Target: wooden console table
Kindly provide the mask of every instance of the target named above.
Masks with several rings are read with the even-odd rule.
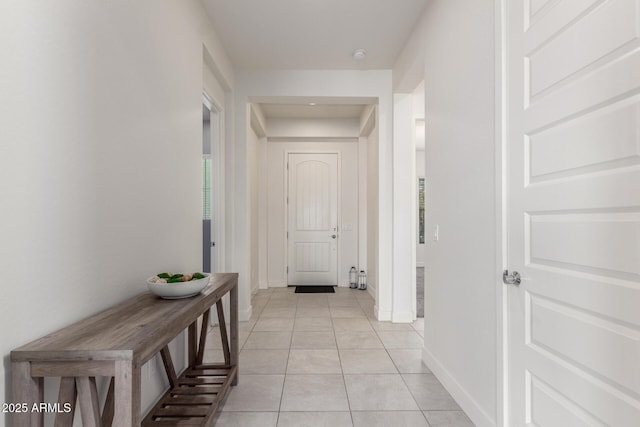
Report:
[[[11,352],[13,404],[22,404],[28,411],[13,414],[13,425],[17,427],[43,426],[43,411],[31,411],[33,404],[39,405],[43,400],[44,377],[61,377],[58,404],[63,410],[56,411],[55,426],[72,426],[77,399],[84,426],[124,427],[147,426],[209,426],[230,386],[237,384],[238,338],[238,297],[236,273],[212,274],[211,283],[198,296],[176,300],[164,300],[150,293],[145,293],[93,316],[23,346]],[[170,387],[147,416],[141,421],[141,366],[157,354],[161,354]],[[210,309],[215,303],[217,307],[225,364],[203,364]],[[169,341],[188,328],[188,368],[177,377],[168,347]],[[104,408],[100,412],[95,379],[99,376],[112,377]],[[221,299],[226,293],[230,293],[230,336],[227,335]]]

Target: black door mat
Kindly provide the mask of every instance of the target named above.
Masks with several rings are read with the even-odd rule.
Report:
[[[332,286],[296,286],[295,293],[335,293],[334,287]]]

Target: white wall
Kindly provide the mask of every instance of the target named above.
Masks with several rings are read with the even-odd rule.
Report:
[[[380,297],[380,290],[378,285],[379,279],[379,265],[378,261],[379,249],[379,217],[378,212],[379,198],[378,191],[379,187],[378,176],[379,153],[378,140],[378,123],[376,117],[376,107],[372,105],[370,114],[373,114],[372,130],[364,133],[366,137],[367,150],[366,169],[366,228],[367,238],[366,242],[367,246],[366,259],[368,292],[373,296],[376,303],[376,313],[378,313],[378,301]],[[367,118],[363,116],[363,121],[366,122]]]
[[[251,268],[250,275],[253,279],[251,285],[251,294],[255,293],[260,289],[268,289],[267,254],[267,185],[266,181],[267,171],[266,119],[259,104],[251,103],[249,107],[250,118],[247,131],[249,138],[248,150],[249,162],[252,167],[249,176],[249,183],[252,188],[250,192],[251,220],[250,226],[252,230],[251,235],[251,249],[250,253],[251,259]]]
[[[286,226],[284,221],[285,215],[285,183],[286,179],[285,152],[338,152],[340,161],[338,166],[340,171],[339,194],[339,212],[338,223],[339,227],[338,252],[339,260],[338,286],[348,286],[348,273],[351,266],[358,266],[358,226],[359,222],[358,201],[358,142],[308,142],[303,139],[299,142],[267,142],[267,168],[268,208],[267,212],[268,254],[268,278],[269,286],[274,287],[286,286],[285,266],[287,265],[286,258],[285,238]],[[345,224],[351,224],[350,230],[344,229]],[[271,125],[269,121],[268,128],[270,133]]]
[[[359,136],[359,119],[348,118],[344,119],[294,119],[270,118],[267,123],[268,131],[268,136],[271,140],[278,138],[298,138],[302,137],[315,138],[355,138]]]
[[[0,402],[10,402],[8,358],[10,350],[146,290],[145,278],[160,270],[192,271],[201,267],[201,178],[203,42],[216,61],[218,74],[233,83],[232,68],[212,31],[200,1],[156,2],[151,0],[95,2],[68,0],[49,2],[27,0],[4,3],[0,15],[0,98],[0,199],[2,203],[0,227],[0,270],[10,277],[2,286],[0,351],[4,360],[4,369],[0,370]],[[161,384],[145,388],[144,404],[148,406]],[[52,381],[46,392],[49,397],[56,388]],[[8,417],[0,418],[0,425],[10,424]]]
[[[247,151],[248,155],[249,175],[250,214],[249,232],[250,240],[250,244],[249,248],[250,252],[250,273],[249,277],[251,290],[252,294],[258,289],[259,283],[259,228],[259,182],[260,176],[258,175],[259,161],[259,139],[254,130],[250,127],[248,131],[248,147]]]
[[[258,233],[258,243],[259,247],[258,254],[258,289],[268,289],[268,283],[268,212],[267,214],[268,199],[267,180],[263,179],[267,174],[267,145],[266,136],[259,139],[258,146],[258,163],[257,167],[258,173],[258,221],[257,225]]]
[[[393,182],[394,191],[393,198],[393,291],[391,321],[396,322],[412,322],[416,317],[415,303],[416,269],[415,246],[415,171],[415,131],[413,109],[413,96],[409,93],[394,93],[394,129],[393,162],[394,167]]]
[[[241,310],[241,319],[248,319],[251,313],[250,291],[247,280],[249,261],[247,255],[249,240],[247,232],[250,213],[249,208],[247,156],[247,103],[268,99],[288,97],[344,97],[374,99],[378,101],[379,131],[378,155],[380,160],[379,172],[376,178],[379,188],[378,206],[379,224],[378,268],[380,291],[384,296],[380,301],[377,314],[391,312],[392,265],[392,178],[393,174],[392,155],[392,116],[391,81],[392,74],[390,70],[242,70],[235,74],[235,134],[236,138],[235,151],[235,188],[234,239],[235,243],[233,268],[240,273],[240,283],[239,302]]]
[[[489,0],[434,0],[428,3],[425,12],[394,69],[394,88],[405,91],[423,77],[425,81],[426,111],[427,246],[426,251],[425,341],[424,356],[427,363],[478,426],[490,426],[496,423],[496,400],[497,320],[495,270],[496,227],[494,165],[494,2]],[[438,223],[440,232],[439,242],[433,242],[429,234]],[[424,75],[416,77],[415,70],[424,67]]]

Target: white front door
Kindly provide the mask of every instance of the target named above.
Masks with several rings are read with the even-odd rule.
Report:
[[[337,285],[337,254],[338,226],[337,222],[338,196],[337,154],[307,154],[289,153],[288,158],[288,269],[287,282],[288,286],[301,285]]]
[[[521,285],[508,285],[508,364],[509,426],[640,426],[640,8],[638,0],[584,1],[507,0],[507,94],[506,99],[508,196],[508,267],[522,274]]]

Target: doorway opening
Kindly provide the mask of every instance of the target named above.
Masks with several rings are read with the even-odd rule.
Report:
[[[203,137],[202,144],[202,267],[204,272],[218,272],[221,265],[216,246],[217,237],[220,236],[220,196],[217,190],[220,186],[218,179],[220,177],[219,164],[221,133],[221,113],[208,96],[203,93],[202,112]]]
[[[416,318],[425,318],[424,310],[425,304],[424,298],[425,294],[426,244],[426,206],[427,202],[426,193],[426,160],[425,149],[426,133],[425,110],[425,89],[424,80],[417,85],[413,93],[413,122],[414,130],[413,135],[415,155],[415,174],[414,181],[416,186],[414,211],[416,220],[415,227],[415,240],[416,248],[415,255],[416,259],[415,308]]]
[[[253,222],[253,212],[264,212],[256,224],[259,250],[257,263],[251,262],[252,271],[256,269],[261,289],[286,287],[292,285],[328,284],[340,287],[349,287],[349,272],[351,267],[366,272],[370,293],[375,296],[376,276],[376,259],[367,266],[369,249],[371,257],[377,257],[377,251],[371,247],[378,236],[368,232],[366,220],[377,213],[376,183],[378,178],[377,162],[370,161],[377,150],[376,98],[326,98],[270,97],[266,98],[251,98],[247,156],[250,169],[259,171],[249,174],[250,186],[258,189],[251,197],[250,205],[259,207],[250,214]],[[294,170],[289,156],[333,156],[333,161],[327,162],[309,159],[299,164],[300,171]],[[332,183],[316,176],[331,170]],[[300,225],[294,209],[305,211],[306,218],[300,218]],[[318,234],[310,241],[301,234]],[[301,181],[291,175],[306,174]],[[372,220],[370,225],[373,230],[378,224]],[[372,143],[376,145],[375,149],[368,150]],[[301,201],[300,207],[293,202]]]
[[[424,318],[425,270],[426,222],[426,190],[425,167],[425,122],[424,118],[415,118],[415,125],[416,174],[416,187],[417,191],[416,198],[416,242],[416,289],[415,310],[417,318]]]

